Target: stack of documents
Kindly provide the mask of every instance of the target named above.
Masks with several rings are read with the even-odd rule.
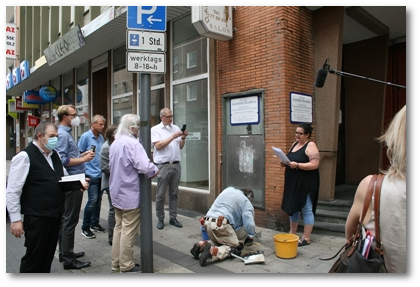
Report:
[[[280,159],[281,162],[285,164],[289,164],[290,162],[290,160],[288,158],[280,148],[277,148],[273,146],[272,148],[276,154]]]
[[[59,182],[59,184],[62,190],[67,191],[79,190],[84,188],[82,184],[86,181],[84,172],[80,174],[65,176],[63,176]]]

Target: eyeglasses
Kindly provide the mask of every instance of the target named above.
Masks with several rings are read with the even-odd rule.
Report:
[[[77,113],[73,113],[75,114],[68,114],[68,116],[71,116],[76,117],[77,115]]]
[[[304,133],[295,131],[295,134],[300,136],[306,134]]]
[[[162,116],[168,119],[169,119],[173,118],[172,114],[171,116],[166,116],[164,115]]]

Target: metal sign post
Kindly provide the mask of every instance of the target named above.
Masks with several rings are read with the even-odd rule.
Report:
[[[140,94],[138,99],[141,125],[140,132],[140,138],[149,159],[151,155],[151,137],[150,114],[151,92],[151,73],[165,73],[165,41],[166,21],[166,6],[127,6],[127,59],[126,66],[128,72],[135,72],[139,73]],[[153,273],[153,247],[152,216],[151,179],[146,179],[144,175],[140,175],[140,221],[141,273]],[[159,31],[164,33],[134,31],[129,29],[140,30]],[[157,51],[163,53],[152,53]]]
[[[144,175],[140,175],[140,217],[141,221],[140,228],[141,263],[141,273],[153,273],[153,248],[152,215],[151,204],[152,200],[151,195],[151,179],[146,179]],[[140,93],[139,106],[141,127],[140,130],[140,137],[143,145],[149,158],[151,153],[150,116],[150,74],[140,74]]]

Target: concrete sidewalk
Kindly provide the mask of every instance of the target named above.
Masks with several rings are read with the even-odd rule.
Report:
[[[183,210],[179,210],[178,220],[183,224],[183,228],[176,228],[168,224],[168,213],[166,205],[165,227],[162,231],[156,228],[157,219],[155,215],[155,206],[153,201],[152,206],[153,213],[152,217],[153,247],[153,273],[276,273],[326,273],[334,261],[322,261],[318,259],[333,256],[344,243],[344,235],[338,234],[325,234],[313,233],[310,246],[298,248],[297,257],[292,259],[282,259],[276,256],[273,235],[280,233],[274,230],[257,227],[259,237],[254,240],[254,249],[260,249],[264,251],[265,263],[245,265],[241,260],[234,258],[212,263],[204,267],[200,266],[198,260],[194,259],[190,253],[193,244],[202,239],[199,222],[200,214]],[[111,273],[111,247],[108,242],[107,233],[96,233],[96,239],[87,239],[81,235],[81,228],[83,209],[82,209],[79,223],[76,229],[75,252],[85,251],[86,255],[78,260],[92,262],[91,266],[80,270],[64,270],[62,265],[58,260],[58,253],[57,251],[51,269],[51,273]],[[21,259],[25,252],[24,237],[17,239],[10,232],[10,224],[7,220],[6,227],[6,273],[18,273]],[[104,195],[102,202],[101,219],[100,223],[105,229],[107,225],[106,217],[108,212],[107,195]],[[140,264],[140,234],[134,247],[135,259]],[[82,208],[86,205],[87,194],[85,194]]]
[[[153,244],[153,273],[216,273],[221,274],[244,273],[327,273],[334,261],[322,261],[318,259],[333,256],[345,242],[344,234],[323,232],[313,232],[311,239],[311,245],[298,248],[297,256],[292,259],[283,259],[276,256],[273,236],[281,232],[265,228],[257,227],[258,236],[254,241],[253,248],[263,250],[265,257],[265,263],[245,265],[240,259],[230,258],[201,267],[198,261],[191,256],[190,250],[194,244],[201,239],[201,235],[199,219],[201,214],[185,210],[179,210],[178,220],[183,224],[183,228],[178,228],[169,225],[168,206],[165,206],[165,226],[163,230],[156,229],[157,219],[155,212],[155,205],[152,201],[152,218],[143,220],[152,220]],[[80,214],[80,221],[76,228],[75,252],[85,251],[86,255],[78,260],[91,262],[91,266],[80,270],[64,270],[62,265],[58,260],[58,253],[57,251],[51,269],[51,273],[111,273],[111,247],[108,242],[108,233],[96,233],[96,239],[87,239],[81,235],[81,226],[83,214],[83,210],[87,200],[87,193],[85,193]],[[10,232],[10,224],[7,217],[6,228],[6,273],[18,273],[21,259],[25,252],[24,237],[17,239]],[[105,229],[107,225],[108,203],[107,195],[105,193],[102,200],[101,217],[100,223]],[[137,263],[141,263],[140,242],[139,234],[134,249],[134,256]]]

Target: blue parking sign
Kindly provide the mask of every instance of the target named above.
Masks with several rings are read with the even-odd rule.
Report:
[[[130,29],[144,30],[155,31],[159,31],[166,32],[166,6],[127,6],[127,28]]]

